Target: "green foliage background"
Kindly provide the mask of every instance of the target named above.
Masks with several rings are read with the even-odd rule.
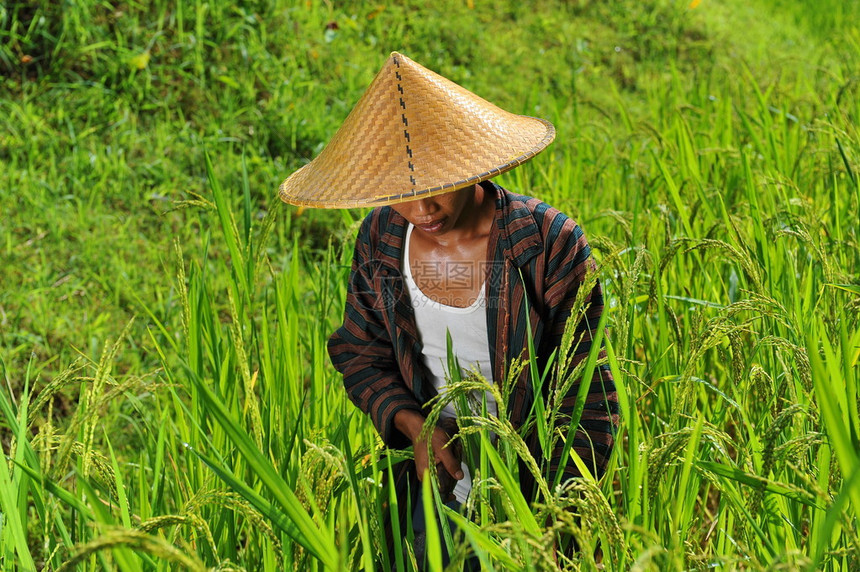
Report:
[[[556,142],[535,160],[499,179],[511,189],[541,197],[582,223],[595,250],[610,299],[611,363],[623,388],[624,421],[611,471],[603,481],[531,509],[543,526],[531,529],[510,486],[488,487],[476,530],[450,539],[499,569],[551,567],[546,550],[562,534],[575,534],[584,550],[564,566],[678,569],[699,567],[849,569],[860,568],[856,505],[860,500],[857,380],[860,349],[860,183],[859,3],[851,1],[600,1],[339,3],[327,2],[10,2],[0,5],[0,364],[0,443],[10,462],[0,467],[0,556],[4,569],[106,568],[239,567],[254,569],[410,566],[381,557],[379,523],[386,498],[364,480],[379,477],[373,428],[347,402],[323,346],[341,316],[347,265],[360,212],[302,211],[279,204],[274,190],[284,177],[320,152],[391,50],[398,50],[510,111],[549,118],[559,130]],[[517,453],[502,449],[499,466],[485,458],[484,473],[501,484]],[[585,524],[568,520],[562,508],[571,504]]]

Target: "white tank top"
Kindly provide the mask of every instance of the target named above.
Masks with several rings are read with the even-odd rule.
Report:
[[[403,251],[402,270],[414,313],[418,332],[422,343],[424,361],[432,376],[431,381],[436,390],[441,392],[447,384],[447,332],[451,333],[452,347],[464,375],[477,369],[487,381],[493,382],[487,328],[485,285],[481,287],[478,298],[469,306],[463,308],[442,304],[426,296],[415,283],[411,270],[409,248],[413,226],[410,222],[407,229]],[[471,487],[471,480],[467,465],[463,463],[464,478],[457,483],[453,493],[459,502],[464,503]],[[490,393],[485,393],[488,413],[497,415],[497,404]],[[454,405],[450,403],[443,408],[442,417],[456,417]],[[480,412],[482,397],[477,391],[473,394],[476,414]]]

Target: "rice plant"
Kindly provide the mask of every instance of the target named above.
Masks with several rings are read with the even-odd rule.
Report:
[[[427,535],[430,569],[439,569],[444,545],[456,570],[473,558],[486,570],[858,569],[860,481],[858,381],[860,353],[860,226],[860,158],[857,6],[842,2],[555,2],[486,6],[474,1],[374,6],[351,2],[171,3],[158,0],[145,5],[85,2],[54,5],[12,1],[0,8],[0,353],[0,446],[0,567],[5,570],[188,569],[249,570],[417,570],[411,518],[398,522],[402,501],[393,493],[391,468],[412,453],[384,449],[368,420],[349,403],[326,354],[326,340],[341,319],[353,237],[363,213],[302,211],[281,205],[272,191],[281,177],[314,155],[335,129],[391,48],[403,51],[505,107],[552,120],[559,138],[543,156],[499,179],[502,186],[542,198],[578,219],[588,234],[607,295],[605,360],[618,383],[622,422],[605,478],[555,483],[505,416],[465,415],[460,438],[475,469],[475,489],[462,515],[442,507],[437,485],[428,479],[415,498],[448,516],[441,534]],[[435,406],[487,389],[504,405],[505,380],[486,380],[452,368],[452,385]],[[551,366],[527,427],[553,426],[554,394],[565,383]],[[518,484],[525,470],[539,483],[540,497],[524,498]],[[384,523],[396,524],[391,550]],[[564,430],[541,438],[566,439]]]

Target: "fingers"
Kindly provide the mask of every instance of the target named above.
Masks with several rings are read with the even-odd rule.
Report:
[[[447,472],[458,481],[464,477],[460,464],[452,453],[451,449],[446,446],[450,438],[443,430],[436,428],[433,435],[433,442],[435,455],[437,464],[441,463]]]
[[[445,448],[440,451],[436,456],[437,462],[441,463],[448,474],[457,480],[463,479],[464,475],[462,471],[461,466],[449,449]]]
[[[414,457],[418,478],[423,481],[424,474],[431,466],[436,467],[441,464],[445,471],[455,479],[460,481],[464,476],[460,463],[452,452],[451,448],[446,447],[450,437],[445,431],[438,427],[436,427],[431,437],[432,450],[428,452],[428,443],[417,439],[414,443]],[[436,458],[431,459],[430,455]]]

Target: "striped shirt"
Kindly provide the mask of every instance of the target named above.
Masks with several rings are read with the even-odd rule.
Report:
[[[410,300],[399,269],[408,222],[390,207],[379,207],[366,216],[358,232],[349,282],[343,325],[329,338],[328,349],[333,365],[343,374],[345,388],[353,404],[368,414],[387,447],[405,448],[412,444],[394,425],[395,414],[405,408],[428,414],[424,404],[436,394],[422,360],[422,349]],[[527,360],[529,324],[541,374],[549,357],[558,349],[581,282],[596,267],[582,230],[573,220],[538,199],[512,194],[488,180],[480,184],[497,195],[495,219],[489,237],[486,289],[487,332],[493,376],[497,383],[507,378],[509,365],[518,358]],[[608,368],[604,364],[595,369],[572,446],[597,477],[605,471],[618,421],[618,406],[614,383]],[[586,298],[587,309],[576,324],[570,371],[586,358],[603,310],[603,295],[598,282]],[[516,429],[526,422],[534,400],[531,376],[527,366],[515,381],[505,411]],[[552,476],[563,465],[565,478],[580,475],[573,462],[562,462],[563,442],[559,439],[549,457]],[[573,412],[580,383],[577,379],[563,396],[556,425],[563,425]],[[527,440],[539,460],[542,456],[533,436]]]

